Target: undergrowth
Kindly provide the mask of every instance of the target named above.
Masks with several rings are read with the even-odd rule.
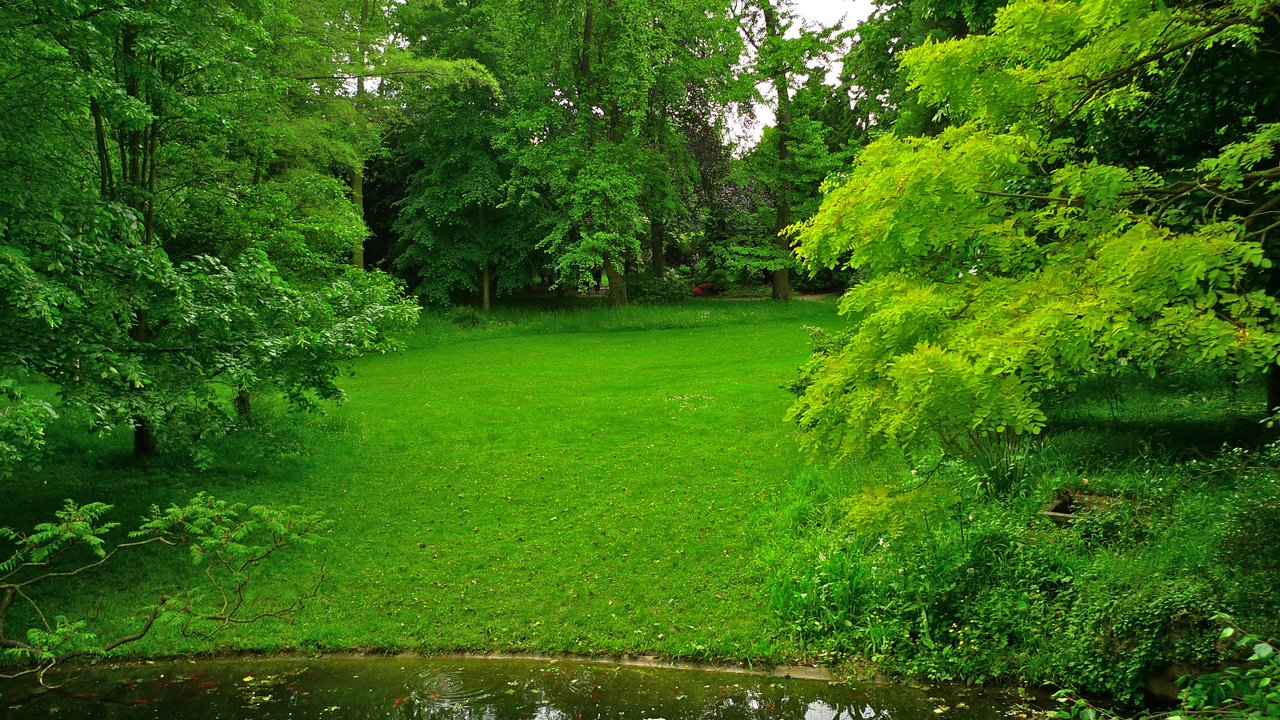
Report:
[[[1017,482],[1008,492],[992,492],[982,475],[958,460],[916,470],[897,459],[868,468],[812,468],[801,472],[784,507],[790,531],[769,554],[775,573],[770,605],[793,637],[816,653],[833,658],[857,658],[881,670],[934,680],[1015,680],[1107,693],[1123,703],[1137,702],[1155,679],[1191,668],[1215,669],[1224,659],[1213,617],[1225,612],[1262,633],[1274,633],[1280,623],[1280,483],[1280,445],[1257,446],[1258,432],[1234,434],[1248,449],[1220,445],[1225,429],[1254,427],[1240,392],[1213,391],[1217,377],[1182,377],[1161,384],[1132,379],[1119,400],[1090,387],[1065,402],[1043,445],[1025,459]]]

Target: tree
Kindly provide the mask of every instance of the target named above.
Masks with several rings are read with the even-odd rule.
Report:
[[[990,29],[997,9],[1004,4],[1004,0],[903,0],[877,4],[873,14],[855,27],[855,40],[842,59],[841,91],[852,100],[859,130],[865,137],[895,130],[901,135],[925,134],[941,130],[942,118],[926,105],[922,105],[900,64],[905,52],[924,44],[966,37],[971,33],[983,33]]]
[[[155,452],[157,431],[181,446],[229,426],[218,384],[245,391],[251,383],[279,387],[292,398],[336,396],[332,380],[341,363],[359,352],[391,347],[386,333],[411,321],[415,312],[385,275],[356,278],[338,273],[326,255],[362,233],[333,203],[335,185],[308,161],[292,167],[280,160],[296,149],[311,87],[290,74],[303,56],[271,34],[298,22],[289,2],[246,7],[230,2],[184,6],[145,2],[130,6],[9,4],[0,21],[0,93],[6,113],[0,156],[15,175],[0,192],[3,244],[0,330],[12,339],[0,353],[0,369],[10,403],[0,415],[0,450],[10,463],[36,452],[53,408],[22,396],[21,381],[36,378],[57,383],[63,408],[85,411],[96,430],[132,426],[137,454]],[[287,109],[253,126],[251,108],[284,100]],[[292,277],[281,278],[265,252],[280,254]],[[280,219],[254,231],[255,218]]]
[[[691,89],[725,76],[738,51],[738,39],[723,4],[668,0],[659,3],[582,1],[547,5],[498,1],[492,14],[498,54],[497,72],[508,104],[496,143],[512,166],[505,188],[508,203],[544,206],[548,220],[540,245],[555,257],[560,276],[571,281],[585,277],[599,267],[608,276],[611,303],[626,303],[625,269],[643,253],[640,239],[646,230],[661,237],[676,195],[661,172],[656,180],[653,162],[675,150],[674,135],[659,118],[670,117],[669,106]],[[680,174],[684,163],[667,165]]]
[[[772,260],[772,299],[787,301],[790,297],[790,271],[793,263],[790,237],[784,232],[795,220],[793,209],[795,186],[804,180],[799,177],[795,141],[812,141],[814,128],[802,120],[799,128],[804,135],[797,136],[797,124],[793,104],[793,84],[814,74],[821,74],[821,69],[813,66],[814,62],[833,49],[838,27],[819,29],[795,26],[795,18],[787,3],[770,0],[753,0],[744,7],[744,31],[756,52],[756,76],[771,86],[775,124],[772,132],[766,133],[768,143],[756,155],[759,160],[767,159],[767,167],[762,167],[754,174],[756,180],[767,185],[772,196],[774,215],[771,235],[778,249]],[[794,37],[787,37],[793,29],[798,31]]]
[[[1047,391],[1068,390],[1085,378],[1137,369],[1155,374],[1172,365],[1214,365],[1247,377],[1275,367],[1278,355],[1275,214],[1280,205],[1280,102],[1274,89],[1257,82],[1279,40],[1275,1],[1165,7],[1136,2],[1014,2],[997,13],[991,34],[923,46],[903,56],[912,88],[953,125],[932,137],[884,136],[862,151],[844,183],[829,193],[818,213],[799,228],[800,256],[811,267],[842,265],[859,270],[865,281],[845,294],[839,309],[856,320],[854,330],[822,347],[802,370],[801,393],[791,412],[812,448],[840,458],[891,446],[917,452],[936,444],[989,465],[1004,463],[1022,438],[1040,432],[1047,419],[1041,403]],[[1237,111],[1225,132],[1211,132],[1179,110],[1179,94],[1205,92],[1181,85],[1185,77],[1240,91],[1216,101]],[[1128,135],[1128,152],[1111,140]],[[1153,156],[1150,147],[1179,148]]]
[[[416,277],[415,290],[424,301],[437,306],[448,305],[453,291],[480,291],[483,310],[489,311],[495,291],[509,292],[523,289],[528,278],[538,273],[534,265],[538,220],[536,207],[504,206],[501,187],[511,171],[491,143],[496,130],[497,99],[487,89],[462,89],[412,103],[396,135],[396,158],[407,166],[408,181],[393,227],[400,239],[395,264],[398,271]]]
[[[521,207],[505,203],[504,184],[511,175],[511,165],[495,145],[504,111],[501,91],[487,74],[485,81],[427,88],[404,86],[397,94],[402,107],[389,133],[390,150],[383,164],[384,186],[391,177],[398,186],[389,193],[390,205],[382,210],[395,237],[390,253],[396,270],[409,281],[417,295],[427,304],[448,305],[457,293],[479,291],[482,307],[489,311],[494,294],[524,289],[528,279],[537,275],[543,258],[536,252],[539,205]],[[409,50],[417,56],[450,56],[488,67],[497,61],[494,33],[486,4],[452,2],[438,6],[404,6],[394,15],[398,35],[415,39]]]

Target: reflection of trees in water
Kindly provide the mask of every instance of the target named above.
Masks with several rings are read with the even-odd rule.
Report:
[[[887,688],[873,689],[871,698],[855,687],[720,673],[565,663],[474,661],[430,661],[419,668],[394,670],[376,661],[336,661],[294,668],[289,661],[257,664],[250,670],[230,664],[198,669],[183,663],[144,670],[136,665],[99,675],[98,685],[87,687],[88,696],[51,693],[17,710],[15,717],[48,718],[53,712],[85,717],[91,704],[94,716],[132,718],[140,713],[157,718],[384,718],[395,720],[640,720],[644,718],[690,720],[934,720],[935,705],[943,700]],[[21,687],[0,685],[3,718],[14,712],[4,704],[21,696]],[[973,696],[966,698],[983,708],[975,717],[997,719],[1001,714],[987,711]],[[140,710],[139,699],[150,708]]]
[[[807,720],[891,720],[891,714],[886,710],[877,710],[868,704],[854,701],[846,703],[834,698],[828,698],[836,704],[830,704],[827,699],[809,699],[811,695],[804,696],[773,692],[744,688],[742,692],[730,694],[702,707],[696,716],[702,720],[754,720],[786,718],[803,718]]]
[[[747,678],[732,684],[723,684],[723,677],[682,674],[674,675],[669,671],[638,668],[606,668],[550,665],[530,667],[521,672],[503,667],[498,675],[476,667],[422,674],[394,716],[403,720],[496,720],[515,717],[542,720],[602,720],[606,718],[660,717],[675,720],[682,718],[704,720],[771,720],[801,718],[808,720],[892,720],[890,711],[873,708],[866,700],[852,693],[845,699],[838,690],[816,700],[813,692],[802,693],[772,678]]]

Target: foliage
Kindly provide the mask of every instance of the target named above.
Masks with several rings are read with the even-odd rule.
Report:
[[[1098,393],[1063,400],[1055,419],[1073,418],[1074,430],[1050,432],[1044,446],[1026,460],[1022,483],[1012,491],[994,495],[979,490],[990,479],[965,462],[930,458],[915,470],[901,456],[885,455],[873,462],[805,471],[782,502],[791,526],[767,556],[777,569],[769,600],[782,621],[814,652],[835,658],[850,657],[885,670],[934,679],[1009,679],[1109,694],[1127,705],[1141,700],[1145,681],[1172,666],[1211,668],[1231,654],[1218,644],[1214,613],[1227,612],[1265,633],[1275,633],[1280,580],[1262,547],[1280,540],[1280,488],[1275,481],[1280,445],[1250,450],[1189,449],[1185,437],[1230,436],[1220,425],[1227,393],[1212,388],[1218,377],[1204,377],[1188,387],[1158,391],[1132,376],[1123,380],[1133,401],[1112,410]],[[1042,511],[1065,506],[1069,517],[1052,521]],[[1210,452],[1208,459],[1186,460],[1182,454]],[[839,345],[839,335],[822,335],[828,345]],[[1165,436],[1162,427],[1179,428],[1183,434]],[[1245,402],[1260,394],[1250,386]]]
[[[809,268],[846,267],[859,271],[862,281],[845,295],[839,308],[859,326],[844,349],[815,356],[803,369],[803,393],[791,411],[812,450],[833,457],[859,457],[889,448],[924,454],[937,445],[972,458],[1003,438],[1027,439],[1045,428],[1045,393],[1070,389],[1083,379],[1120,374],[1134,367],[1153,374],[1176,366],[1215,365],[1247,378],[1268,370],[1277,360],[1272,254],[1266,240],[1280,183],[1274,164],[1280,106],[1268,94],[1247,95],[1251,118],[1238,136],[1209,141],[1208,150],[1189,164],[1147,166],[1102,154],[1090,142],[1106,124],[1142,124],[1142,107],[1169,102],[1149,85],[1169,87],[1180,70],[1215,62],[1211,49],[1230,42],[1240,52],[1257,53],[1274,45],[1274,3],[1171,8],[1122,3],[1014,3],[997,12],[992,34],[921,46],[902,60],[921,96],[956,124],[931,137],[884,136],[861,151],[850,173],[829,191],[817,215],[798,226],[799,254]]]
[[[1002,0],[906,0],[901,2],[879,3],[869,16],[854,28],[857,39],[842,58],[840,76],[842,96],[852,97],[852,126],[846,134],[864,141],[892,131],[904,136],[930,134],[945,127],[945,120],[920,101],[917,91],[901,64],[907,51],[928,43],[962,38],[972,33],[984,33],[990,30],[996,10],[1006,3]]]
[[[655,4],[599,3],[588,0],[551,6],[498,2],[493,13],[498,74],[509,103],[495,142],[510,163],[511,174],[504,186],[508,204],[543,207],[548,211],[539,245],[554,257],[560,276],[571,284],[599,267],[609,275],[610,297],[615,304],[626,300],[624,271],[627,259],[641,256],[640,236],[647,230],[662,237],[662,224],[674,226],[673,218],[687,214],[685,192],[695,167],[680,129],[689,98],[715,106],[741,44],[726,4],[670,0]]]
[[[176,6],[171,3],[12,3],[0,11],[0,100],[6,112],[0,157],[13,174],[1,193],[0,331],[13,339],[0,354],[0,380],[9,388],[0,421],[1,459],[8,468],[37,452],[52,409],[21,394],[16,382],[56,382],[63,409],[87,410],[93,427],[103,431],[122,425],[135,428],[138,454],[154,452],[156,435],[181,447],[226,429],[228,414],[220,385],[242,394],[253,389],[280,389],[300,405],[339,395],[333,381],[341,365],[361,352],[390,348],[385,334],[412,321],[414,310],[385,276],[355,277],[345,273],[345,262],[364,237],[365,228],[333,170],[363,160],[326,95],[342,84],[331,47],[300,27],[326,27],[317,5],[284,1],[249,5],[221,2]]]
[[[510,171],[491,143],[496,130],[497,99],[484,89],[467,89],[436,97],[416,98],[397,132],[395,156],[407,165],[408,182],[393,227],[400,238],[395,263],[397,270],[417,278],[416,294],[429,306],[449,305],[452,292],[479,290],[485,269],[497,278],[496,289],[500,294],[523,290],[528,278],[535,274],[537,231],[540,221],[535,209],[502,206],[502,187]]]
[[[6,660],[26,668],[6,676],[37,674],[42,680],[51,669],[74,658],[104,654],[144,638],[163,614],[181,618],[184,629],[208,635],[234,625],[251,624],[269,616],[280,618],[302,607],[316,592],[316,588],[276,607],[249,598],[248,591],[275,553],[289,544],[312,544],[326,523],[319,514],[307,514],[295,506],[276,508],[227,503],[200,492],[184,506],[153,507],[126,541],[109,544],[106,536],[119,524],[100,519],[113,507],[103,503],[78,504],[68,499],[51,521],[37,523],[29,533],[0,526],[0,536],[14,547],[0,565],[0,647]],[[209,585],[187,589],[178,588],[144,606],[147,612],[132,632],[106,640],[91,628],[91,619],[52,614],[42,596],[46,586],[64,579],[86,577],[119,554],[136,552],[138,548],[154,543],[189,547],[193,564],[201,568]],[[24,631],[14,638],[4,633],[6,620],[15,621]]]
[[[1142,717],[1152,720],[1184,720],[1188,718],[1209,717],[1236,718],[1246,720],[1280,717],[1280,691],[1275,687],[1280,681],[1280,657],[1275,648],[1275,643],[1242,631],[1232,623],[1230,616],[1220,613],[1214,621],[1226,625],[1221,632],[1219,644],[1226,644],[1225,661],[1230,663],[1219,670],[1181,678],[1178,709],[1165,712],[1145,713]],[[1054,715],[1065,720],[1112,720],[1118,717],[1114,712],[1098,707],[1068,690],[1063,690],[1054,695],[1064,706]]]
[[[692,281],[687,274],[678,270],[668,269],[660,278],[646,273],[638,273],[628,276],[627,280],[629,300],[638,304],[662,304],[679,302],[691,296]]]
[[[1207,715],[1247,718],[1280,717],[1280,657],[1274,643],[1229,626],[1220,633],[1223,641],[1234,639],[1234,651],[1244,656],[1246,667],[1232,666],[1223,668],[1221,672],[1202,674],[1188,681],[1180,697],[1186,716]],[[1219,617],[1221,621],[1230,619]]]

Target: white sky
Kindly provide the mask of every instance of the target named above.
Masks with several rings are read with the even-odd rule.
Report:
[[[846,21],[846,27],[851,27],[869,15],[873,7],[873,3],[868,0],[794,0],[793,6],[797,15],[807,20],[824,25],[830,25],[844,17]]]

